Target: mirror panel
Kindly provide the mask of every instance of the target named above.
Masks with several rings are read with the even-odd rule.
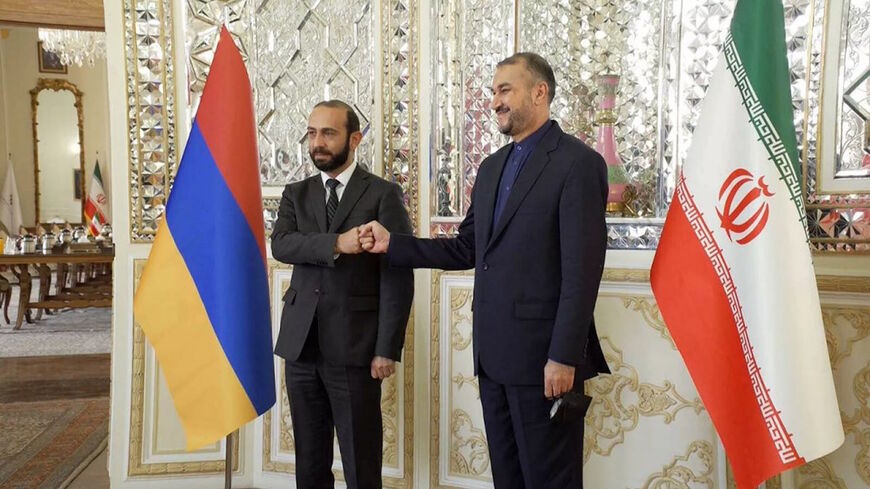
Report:
[[[35,89],[31,90],[33,113],[35,187],[35,207],[37,223],[58,222],[81,223],[84,205],[84,169],[82,95],[75,85],[65,80],[49,79],[40,79]]]

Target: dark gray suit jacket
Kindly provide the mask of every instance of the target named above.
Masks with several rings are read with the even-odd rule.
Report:
[[[342,196],[330,229],[326,227],[326,192],[319,174],[285,187],[271,241],[272,257],[282,262],[294,265],[290,287],[284,295],[281,327],[275,350],[276,354],[290,361],[298,360],[314,319],[319,331],[319,351],[329,364],[344,366],[369,366],[374,355],[400,360],[413,296],[413,273],[410,269],[391,268],[383,255],[363,254],[334,256],[334,247],[339,233],[376,219],[391,231],[410,234],[412,230],[400,187],[356,167]]]
[[[492,223],[500,178],[513,144],[506,145],[481,163],[472,193],[472,202],[456,238],[422,239],[396,234],[391,237],[388,255],[393,266],[439,268],[447,270],[475,269],[473,301],[473,343],[475,371],[482,365],[488,377],[502,384],[531,385],[544,383],[544,367],[548,359],[578,367],[576,379],[586,379],[608,370],[592,318],[604,265],[606,245],[605,205],[608,192],[607,169],[602,157],[576,138],[564,132],[554,123],[540,141],[517,178],[499,222]],[[575,382],[575,388],[582,391],[582,382]]]

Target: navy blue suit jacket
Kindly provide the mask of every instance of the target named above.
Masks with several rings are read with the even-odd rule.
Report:
[[[544,383],[544,367],[548,359],[578,367],[574,378],[584,379],[609,371],[601,350],[594,324],[593,313],[603,269],[606,246],[605,208],[608,191],[606,166],[601,156],[576,138],[563,132],[557,124],[553,124],[526,163],[511,191],[500,221],[493,224],[492,219],[500,178],[512,145],[507,145],[485,159],[480,166],[472,194],[472,202],[455,238],[423,239],[393,233],[387,254],[392,266],[452,270],[475,269],[473,304],[473,337],[475,372],[482,366],[488,377],[503,384],[535,385]],[[582,390],[582,382],[575,382],[575,389]]]

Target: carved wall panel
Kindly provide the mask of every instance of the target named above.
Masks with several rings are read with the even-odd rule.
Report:
[[[412,434],[413,383],[408,378],[413,370],[413,353],[406,347],[403,357],[404,361],[398,364],[397,373],[382,384],[383,446],[383,470],[385,486],[393,488],[410,487],[412,462],[408,448]],[[295,473],[295,450],[283,359],[275,358],[276,391],[280,393],[277,404],[263,415],[262,471],[289,474]],[[293,267],[274,261],[270,261],[270,274],[273,332],[273,339],[277,338],[280,327],[283,294],[290,285]],[[334,460],[333,467],[337,480],[343,480],[340,454],[336,438],[334,442]],[[408,333],[410,340],[407,344],[413,344],[413,326]]]
[[[594,399],[587,414],[584,445],[585,481],[592,487],[654,487],[687,470],[695,472],[699,487],[716,478],[716,438],[708,417],[657,310],[653,299],[647,295],[628,294],[615,291],[604,292],[599,300],[596,318],[605,355],[614,374],[587,381],[586,392]],[[432,401],[430,480],[430,487],[489,487],[490,470],[477,382],[473,376],[470,299],[473,288],[473,275],[434,272],[432,284],[433,304],[431,341],[433,380],[430,397]]]
[[[471,296],[474,277],[470,274],[443,274],[436,271],[433,275],[432,289],[433,297],[431,343],[433,381],[430,392],[432,407],[430,454],[430,487],[489,487],[491,479],[488,449],[484,432],[483,417],[479,401],[479,386],[474,375],[471,345]]]
[[[585,481],[591,487],[616,487],[645,488],[677,487],[726,489],[730,480],[712,423],[663,321],[648,286],[648,271],[607,269],[596,309],[596,322],[603,350],[612,373],[586,381],[586,393],[594,398],[586,417],[583,460]],[[473,274],[435,271],[432,282],[432,322],[431,342],[433,381],[430,396],[432,401],[430,485],[438,488],[485,487],[490,478],[486,439],[476,381],[472,374],[470,297],[473,292]],[[766,489],[783,487],[810,488],[864,487],[867,483],[870,449],[866,434],[870,424],[870,368],[867,364],[870,352],[870,278],[819,277],[826,331],[847,442],[832,454],[767,482]]]
[[[839,404],[846,438],[844,444],[839,449],[825,457],[792,471],[796,487],[800,489],[865,487],[870,485],[870,388],[870,308],[869,296],[863,293],[858,300],[843,293],[824,292],[823,297],[823,317],[825,324],[829,355],[831,359]],[[834,283],[838,289],[843,285]],[[870,280],[865,280],[865,285],[870,284]]]

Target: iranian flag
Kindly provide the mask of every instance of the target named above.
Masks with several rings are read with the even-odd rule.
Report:
[[[97,161],[94,168],[84,212],[85,218],[90,234],[94,236],[98,236],[103,226],[107,221],[107,207],[108,201],[104,189],[100,168],[99,161]]]
[[[684,360],[724,446],[740,489],[754,488],[772,476],[828,454],[841,445],[844,439],[827,348],[806,225],[786,54],[783,7],[779,0],[738,0],[729,33],[710,84],[688,155],[680,174],[651,271],[651,285],[663,317]]]

